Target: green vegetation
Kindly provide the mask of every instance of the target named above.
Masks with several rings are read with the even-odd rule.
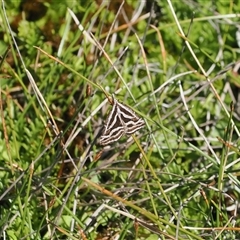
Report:
[[[238,26],[240,6],[231,1],[124,1],[53,1],[19,1],[1,1],[0,54],[1,58],[0,85],[0,129],[0,235],[2,239],[156,239],[239,239],[240,222],[238,200],[240,196],[239,171],[240,167],[239,148],[240,127],[238,57],[240,51],[236,37]],[[120,102],[132,109],[146,122],[146,126],[131,136],[125,135],[108,146],[100,146],[99,140],[111,108],[111,94]]]

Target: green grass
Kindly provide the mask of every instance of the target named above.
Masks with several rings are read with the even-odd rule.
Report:
[[[240,197],[239,186],[239,93],[239,78],[228,65],[238,61],[239,49],[235,35],[237,30],[240,7],[230,1],[156,1],[154,7],[156,14],[148,14],[153,2],[127,1],[123,6],[121,1],[104,2],[101,6],[95,1],[53,1],[33,6],[31,2],[5,1],[6,16],[1,7],[0,49],[1,63],[0,82],[1,86],[0,105],[1,118],[0,159],[0,239],[239,239],[239,208],[237,201]],[[124,136],[116,142],[104,147],[99,144],[99,138],[111,107],[106,95],[110,98],[112,94],[121,102],[133,109],[146,121],[146,126],[131,137]],[[76,21],[80,22],[85,31],[79,30]],[[227,210],[233,203],[235,207],[233,211]]]

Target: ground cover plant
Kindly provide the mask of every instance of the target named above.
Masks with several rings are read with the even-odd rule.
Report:
[[[0,239],[239,239],[239,146],[239,57],[240,38],[239,23],[240,5],[232,1],[119,1],[5,1],[1,0],[0,54],[1,58],[0,87],[1,136],[0,141]]]

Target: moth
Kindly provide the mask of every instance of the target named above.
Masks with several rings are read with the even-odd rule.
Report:
[[[129,135],[133,134],[134,133],[145,126],[145,123],[143,119],[138,117],[134,111],[125,105],[118,102],[114,97],[112,97],[113,105],[112,109],[106,121],[104,132],[100,138],[100,144],[102,145],[106,145],[110,143],[114,142],[121,138],[124,134]]]

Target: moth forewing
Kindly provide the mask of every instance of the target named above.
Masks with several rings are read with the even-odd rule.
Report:
[[[124,134],[125,130],[123,126],[121,125],[121,121],[118,115],[116,115],[114,121],[111,125],[111,128],[107,128],[108,124],[106,125],[105,126],[104,132],[102,136],[100,138],[100,144],[103,145],[107,145],[109,143],[116,141]]]
[[[143,119],[139,118],[133,110],[123,104],[119,103],[118,104],[118,112],[121,117],[122,120],[127,127],[125,133],[129,135],[132,134],[138,130],[145,126],[145,123]]]
[[[125,132],[123,127],[118,127],[108,134],[101,136],[100,140],[100,144],[102,145],[106,145],[110,143],[114,142],[121,138],[121,137],[124,133]]]
[[[145,126],[145,122],[141,119],[137,120],[139,121],[133,123],[129,122],[126,134],[130,135],[134,133]]]

